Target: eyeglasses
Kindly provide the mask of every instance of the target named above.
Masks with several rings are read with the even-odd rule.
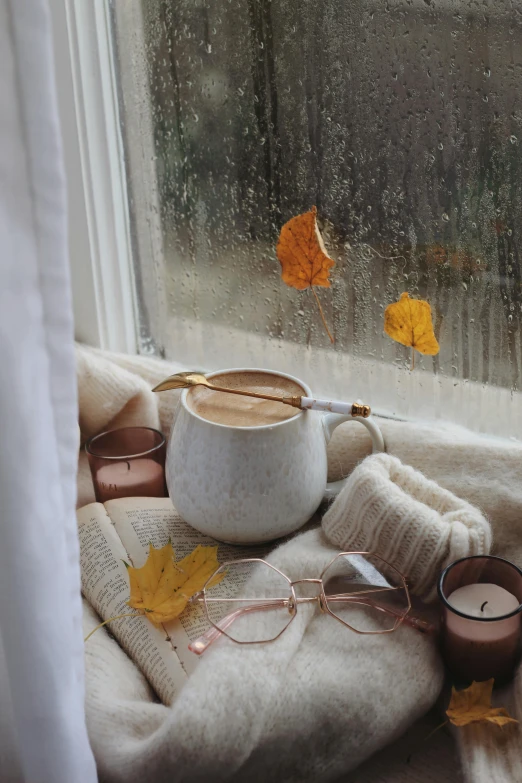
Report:
[[[189,645],[189,650],[200,655],[222,635],[239,644],[251,644],[273,642],[286,630],[295,617],[300,604],[317,602],[321,611],[331,616],[353,632],[360,634],[379,634],[392,633],[404,622],[423,632],[432,632],[433,626],[421,619],[410,616],[411,601],[405,576],[387,561],[370,552],[341,552],[334,557],[318,578],[306,578],[293,581],[273,565],[259,558],[249,558],[223,563],[208,580],[201,592],[192,597],[190,603],[202,605],[212,628]],[[295,589],[297,585],[315,585],[315,596],[297,597]]]

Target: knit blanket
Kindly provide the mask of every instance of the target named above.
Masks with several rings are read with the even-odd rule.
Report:
[[[410,753],[422,738],[414,725],[407,741],[382,751],[434,706],[443,684],[443,668],[433,641],[406,626],[389,636],[360,637],[306,605],[277,643],[244,648],[223,639],[209,650],[171,708],[158,704],[142,675],[104,629],[95,633],[86,649],[86,708],[88,727],[101,781],[263,781],[271,778],[278,781],[403,781],[458,780],[450,738],[441,732],[421,751]],[[493,552],[522,565],[522,443],[481,437],[461,428],[440,424],[416,424],[382,420],[381,424],[388,452],[479,509],[489,518],[493,531]],[[77,353],[82,440],[106,428],[136,424],[158,427],[168,435],[176,406],[176,393],[154,396],[150,387],[180,367],[153,359],[112,355],[79,346]],[[460,730],[456,735],[464,778],[475,783],[522,781],[521,731],[516,727],[504,732],[479,725]],[[272,553],[271,561],[293,579],[317,576],[336,550],[318,529],[295,538]],[[338,427],[329,448],[330,481],[346,475],[371,451],[368,436],[355,422]],[[522,673],[498,698],[522,721]],[[79,504],[94,500],[84,457],[79,458]],[[99,622],[89,606],[85,605],[86,633]]]

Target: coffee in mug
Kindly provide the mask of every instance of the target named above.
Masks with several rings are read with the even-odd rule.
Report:
[[[344,480],[327,484],[327,444],[335,428],[340,424],[351,419],[351,415],[297,409],[288,405],[193,387],[182,392],[180,407],[170,437],[166,465],[167,484],[172,502],[185,521],[204,534],[229,543],[248,544],[270,541],[295,531],[309,520],[325,497],[332,497],[343,487]],[[312,391],[304,382],[287,374],[268,370],[243,368],[219,371],[206,376],[218,385],[292,396],[312,397]],[[374,452],[383,450],[382,434],[371,417],[354,419],[370,430]]]
[[[236,427],[251,427],[275,424],[298,415],[299,410],[281,402],[213,391],[203,386],[198,386],[191,389],[187,396],[187,403],[190,409],[199,416],[211,422]],[[266,372],[245,371],[241,372],[212,375],[212,382],[220,387],[245,390],[277,396],[304,396],[303,388],[288,378]]]

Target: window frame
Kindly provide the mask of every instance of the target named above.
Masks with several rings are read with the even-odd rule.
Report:
[[[121,73],[116,73],[112,17],[117,9],[113,0],[49,0],[53,25],[57,86],[69,196],[70,253],[76,336],[78,340],[103,349],[131,354],[144,353],[163,354],[162,346],[148,345],[139,331],[145,317],[150,323],[163,317],[167,303],[159,296],[151,296],[150,301],[139,301],[134,273],[143,275],[135,261],[141,257],[150,260],[150,276],[155,277],[164,273],[160,216],[154,166],[152,128],[145,100],[137,128],[124,128],[124,134],[139,132],[147,145],[138,170],[139,192],[132,192],[135,203],[129,206],[129,190],[120,117],[120,77],[141,91],[147,74],[133,72],[133,52],[126,53]],[[370,360],[355,362],[346,355],[346,377],[363,373],[375,388],[374,413],[396,420],[430,421],[434,414],[423,403],[431,397],[435,400],[437,420],[444,425],[457,422],[478,432],[511,439],[522,423],[522,409],[513,410],[511,389],[467,382],[418,370],[412,374],[397,367]],[[141,17],[134,4],[126,3],[122,12],[138,37],[143,35]],[[330,349],[324,348],[315,371],[318,378],[327,377],[330,365],[339,357]],[[401,400],[389,401],[386,389],[395,388],[398,375],[402,379],[403,391]],[[267,345],[259,341],[259,365],[274,365],[273,352],[267,357]],[[453,415],[448,416],[444,400],[446,394],[453,394],[458,385],[458,394]],[[143,243],[143,232],[133,222],[146,222],[151,236]],[[288,357],[295,347],[287,342]],[[406,410],[411,404],[416,411],[411,415]]]
[[[121,136],[113,44],[110,32],[110,0],[50,0],[55,56],[55,68],[68,196],[69,249],[76,339],[102,349],[133,354],[138,352],[138,318],[132,258],[132,244],[123,143]]]

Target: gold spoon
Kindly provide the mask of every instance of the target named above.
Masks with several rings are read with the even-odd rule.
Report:
[[[300,408],[300,397],[293,397],[277,396],[245,390],[241,390],[217,386],[213,384],[202,374],[194,372],[182,372],[169,377],[152,389],[153,392],[157,392],[172,389],[186,388],[199,385],[204,386],[211,390],[260,398],[284,403]]]
[[[181,372],[167,378],[151,390],[157,392],[173,389],[181,389],[196,386],[204,386],[210,390],[253,397],[279,402],[301,409],[308,409],[347,414],[355,417],[359,416],[366,418],[370,416],[371,410],[369,406],[357,403],[347,403],[321,400],[300,396],[278,396],[256,392],[216,386],[207,379],[205,375],[195,372]]]

